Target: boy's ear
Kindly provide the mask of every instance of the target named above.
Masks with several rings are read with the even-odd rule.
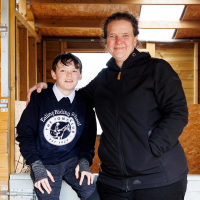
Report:
[[[51,71],[51,75],[54,80],[56,80],[57,79],[56,74],[52,69]]]

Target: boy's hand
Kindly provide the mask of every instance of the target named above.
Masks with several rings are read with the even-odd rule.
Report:
[[[52,190],[48,180],[47,178],[40,180],[35,183],[34,185],[38,190],[39,188],[39,190],[43,195],[44,193],[44,192],[42,188],[43,187],[46,191],[49,195],[50,194]],[[54,182],[55,182],[53,177],[51,173],[47,170],[45,171],[47,171],[47,175],[53,183]]]
[[[48,87],[47,83],[41,82],[39,83],[38,83],[32,87],[28,90],[27,96],[26,107],[30,101],[30,97],[32,92],[35,90],[37,90],[38,93],[40,93],[42,89],[46,89]]]
[[[93,184],[94,180],[94,176],[95,178],[94,174],[91,173],[86,171],[82,171],[81,174],[79,185],[82,185],[83,179],[84,181],[84,176],[86,176],[88,180],[87,183],[88,185]],[[79,177],[79,175],[80,169],[78,164],[77,167],[75,169],[75,174],[77,180]]]

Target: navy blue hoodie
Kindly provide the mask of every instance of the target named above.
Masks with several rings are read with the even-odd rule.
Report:
[[[29,165],[37,160],[41,160],[45,164],[57,164],[66,160],[74,156],[78,156],[79,159],[84,158],[89,161],[90,165],[92,164],[92,160],[94,156],[94,148],[96,136],[96,122],[93,109],[89,107],[84,98],[77,94],[76,94],[72,103],[63,99],[58,102],[51,87],[46,90],[43,90],[39,95],[36,91],[32,93],[31,100],[26,109],[25,109],[17,126],[17,133],[18,135],[16,139],[19,143],[21,154]]]

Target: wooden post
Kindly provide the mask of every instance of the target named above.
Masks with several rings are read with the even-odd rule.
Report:
[[[46,82],[46,41],[43,41],[43,82]]]
[[[155,57],[155,43],[146,43],[146,49],[149,49],[149,54],[150,52],[151,57]]]
[[[30,37],[29,40],[29,87],[30,87],[34,86],[37,82],[37,49],[36,38],[32,37]]]
[[[15,169],[15,150],[14,152],[15,144],[15,1],[11,0],[9,0],[10,8],[10,26],[9,24],[10,33],[9,37],[10,43],[9,57],[10,63],[10,84],[11,94],[9,104],[9,141],[8,150],[9,148],[8,155],[8,167],[9,165],[8,171],[8,175],[9,177],[10,173],[13,173]]]
[[[61,41],[61,54],[64,54],[64,42]]]
[[[198,104],[198,43],[194,43],[194,104]]]
[[[28,51],[28,32],[26,28],[20,28],[19,31],[19,35],[20,53],[20,100],[22,101],[26,101],[28,86],[28,57],[27,59]]]

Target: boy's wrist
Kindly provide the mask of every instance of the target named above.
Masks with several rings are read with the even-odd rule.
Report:
[[[79,160],[78,165],[79,163],[79,168],[80,172],[86,171],[87,172],[92,173],[89,167],[89,162],[84,158],[83,158]]]
[[[34,174],[35,180],[35,182],[37,182],[43,179],[47,178],[47,173],[46,169],[41,161],[42,160],[38,160],[33,163],[31,165],[32,170]]]

